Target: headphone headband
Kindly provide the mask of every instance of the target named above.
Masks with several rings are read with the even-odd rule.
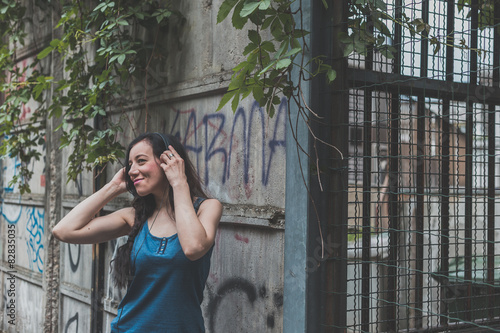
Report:
[[[170,143],[167,137],[166,137],[162,134],[158,132],[154,132],[153,134],[155,134],[159,135],[162,139],[165,145],[165,149],[167,150],[170,144]]]

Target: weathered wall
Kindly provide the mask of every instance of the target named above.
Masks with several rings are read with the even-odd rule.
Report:
[[[222,0],[214,1],[179,1],[177,5],[187,20],[182,24],[177,24],[163,40],[171,50],[164,66],[150,70],[147,112],[139,96],[137,105],[129,105],[127,111],[112,110],[114,118],[123,117],[124,134],[120,140],[125,145],[140,132],[147,130],[174,134],[181,139],[210,194],[224,203],[224,214],[217,235],[203,306],[207,331],[212,332],[282,332],[285,171],[285,143],[287,108],[284,99],[274,118],[269,119],[252,99],[243,100],[235,114],[227,107],[218,113],[214,113],[230,76],[230,70],[240,58],[242,40],[247,31],[234,31],[228,21],[215,26],[217,11]],[[32,182],[33,195],[21,197],[18,190],[7,185],[17,163],[15,158],[1,159],[2,200],[0,226],[0,270],[1,286],[0,329],[9,332],[39,332],[43,329],[48,291],[47,282],[57,278],[60,292],[57,315],[59,332],[90,332],[92,245],[60,244],[56,252],[50,252],[48,220],[49,210],[63,215],[92,192],[92,174],[83,174],[77,181],[66,184],[66,177],[46,177],[49,168],[64,171],[69,152],[63,149],[60,161],[45,153],[45,147],[39,147],[46,157],[34,167],[35,173]],[[109,324],[116,314],[116,307],[124,292],[113,287],[109,275],[109,260],[124,238],[105,244],[105,290],[102,300],[104,311],[103,331],[109,331]],[[126,194],[105,208],[110,211],[126,205],[130,197]],[[9,265],[9,239],[15,240],[15,260]],[[9,302],[15,302],[15,324],[9,323]],[[39,40],[49,40],[51,31],[37,32]],[[34,53],[28,50],[19,62],[29,61]],[[108,179],[121,166],[117,165],[107,170]],[[55,189],[57,198],[48,198],[48,188]],[[45,270],[45,261],[55,265],[55,270]],[[44,45],[32,43],[31,50],[42,49]],[[130,92],[136,93],[142,90],[139,82]],[[12,289],[9,278],[12,274],[16,280]],[[56,255],[59,260],[53,261],[50,255]],[[51,73],[57,77],[62,73]]]
[[[34,173],[29,183],[32,192],[27,195],[21,196],[18,187],[10,184],[10,180],[18,173],[17,168],[20,164],[18,157],[5,157],[0,160],[0,275],[1,280],[0,289],[2,296],[0,300],[0,329],[9,332],[41,332],[43,327],[45,293],[43,287],[43,276],[45,269],[45,255],[46,251],[45,242],[47,233],[45,221],[46,156],[46,144],[37,148],[44,158],[30,165]],[[33,47],[19,50],[20,60],[16,66],[22,70],[32,62],[32,55]],[[37,106],[35,102],[31,101],[23,105],[20,123],[28,121],[31,114]],[[36,33],[28,37],[32,42],[44,40],[46,29],[38,29]],[[49,61],[44,61],[39,65],[42,67],[51,65]],[[33,14],[35,22],[40,20],[40,14]],[[31,6],[27,12],[33,12]]]

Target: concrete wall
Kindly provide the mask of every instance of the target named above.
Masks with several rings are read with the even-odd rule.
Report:
[[[176,25],[163,40],[171,50],[164,64],[151,70],[147,112],[139,97],[136,105],[129,105],[127,110],[111,110],[113,119],[122,119],[125,131],[120,140],[125,145],[140,132],[148,130],[175,134],[181,139],[210,194],[224,203],[224,214],[218,232],[203,307],[207,332],[282,332],[285,171],[285,144],[287,105],[284,99],[274,118],[269,119],[251,98],[242,101],[235,114],[228,107],[215,114],[217,106],[230,77],[231,69],[239,60],[246,31],[234,31],[228,22],[215,26],[217,12],[222,0],[212,1],[178,1],[179,10],[185,15],[186,22]],[[41,332],[55,312],[58,332],[90,332],[92,246],[55,243],[50,239],[50,227],[56,217],[65,214],[93,191],[92,174],[84,174],[75,182],[66,183],[65,171],[69,150],[57,151],[57,135],[47,133],[52,148],[40,147],[45,158],[33,166],[32,195],[21,196],[17,188],[8,187],[8,182],[16,171],[17,159],[11,158],[1,159],[0,178],[2,182],[0,232],[0,291],[0,332]],[[109,275],[109,262],[117,246],[124,242],[123,238],[105,244],[105,270],[101,273],[105,282],[103,331],[109,331],[109,324],[116,314],[116,307],[124,292],[113,287]],[[44,45],[33,42],[20,59],[20,65],[32,58]],[[37,40],[50,41],[51,29],[28,30],[30,36],[36,35]],[[129,197],[125,195],[105,208],[110,212],[127,204]],[[52,76],[61,77],[57,58],[52,58],[44,65],[56,69]],[[15,259],[9,263],[9,242],[12,238],[15,245]],[[140,82],[130,89],[132,94],[142,92]],[[108,179],[121,165],[116,165],[106,171]],[[60,292],[54,300],[52,288],[55,284]],[[11,303],[15,304],[14,313],[6,307]]]

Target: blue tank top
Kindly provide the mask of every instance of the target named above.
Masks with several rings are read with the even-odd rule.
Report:
[[[213,247],[200,259],[192,261],[187,258],[182,250],[177,234],[162,238],[152,235],[149,230],[148,223],[145,223],[136,237],[131,254],[132,267],[135,268],[135,275],[129,286],[126,294],[119,305],[116,318],[111,322],[111,332],[141,332],[196,333],[205,332],[201,308],[203,297],[203,292],[210,268],[210,260]]]

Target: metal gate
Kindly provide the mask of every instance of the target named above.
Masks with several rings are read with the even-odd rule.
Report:
[[[500,3],[495,3],[493,27],[485,27],[486,6],[497,1],[477,0],[447,1],[439,0],[427,1],[393,0],[387,2],[387,12],[397,19],[420,17],[431,26],[431,33],[448,41],[439,48],[417,35],[413,36],[398,23],[386,21],[393,34],[394,59],[389,59],[375,51],[363,56],[355,53],[350,56],[345,74],[348,87],[348,171],[347,254],[343,260],[346,274],[344,299],[347,311],[345,323],[332,322],[335,328],[353,332],[442,331],[500,331],[500,160],[500,69],[499,65],[500,55]],[[479,52],[460,48],[460,42]]]

